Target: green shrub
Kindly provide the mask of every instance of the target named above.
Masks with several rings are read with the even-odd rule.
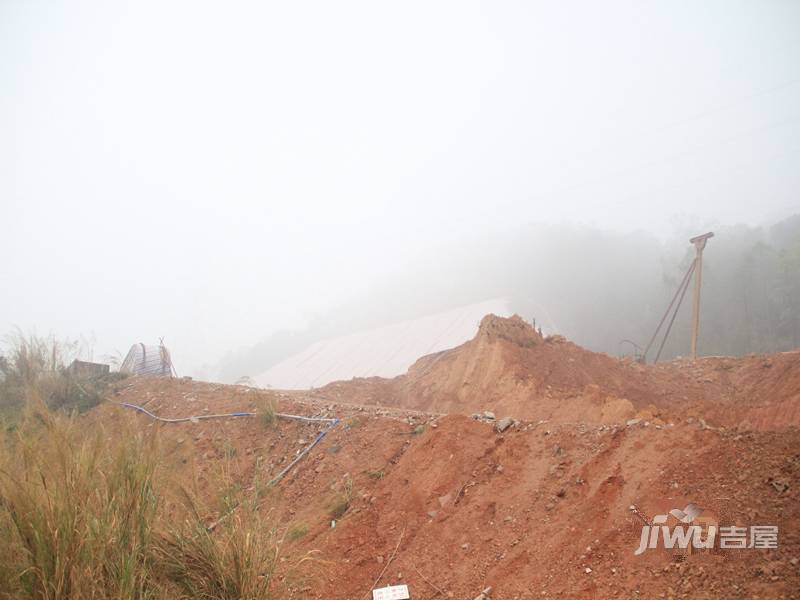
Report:
[[[294,525],[288,529],[287,534],[287,538],[291,541],[295,541],[305,536],[308,532],[308,526],[302,523]]]
[[[0,417],[13,423],[19,418],[23,410],[33,396],[51,410],[82,413],[99,404],[106,394],[110,385],[127,376],[118,372],[99,377],[81,376],[69,371],[68,364],[79,355],[79,343],[34,336],[26,336],[18,332],[6,337],[5,344],[7,354],[0,365]]]

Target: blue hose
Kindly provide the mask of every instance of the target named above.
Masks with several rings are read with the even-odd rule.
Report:
[[[296,464],[315,446],[325,437],[330,430],[341,421],[337,418],[308,417],[283,413],[275,413],[275,416],[290,420],[296,420],[306,422],[326,422],[330,425],[318,434],[315,439],[300,452],[295,459],[267,484],[271,486],[279,482],[289,471]],[[138,411],[158,421],[168,423],[191,422],[196,422],[202,419],[206,419],[240,417],[252,417],[258,414],[254,412],[241,412],[173,418],[164,418],[157,415],[140,406],[129,403],[116,403],[121,406]]]

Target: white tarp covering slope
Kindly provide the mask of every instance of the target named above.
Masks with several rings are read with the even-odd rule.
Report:
[[[494,299],[370,330],[317,342],[301,352],[282,361],[255,378],[260,386],[287,389],[303,389],[322,386],[333,381],[372,376],[393,377],[403,373],[421,356],[456,346],[472,338],[477,331],[480,321],[486,314],[493,313],[499,316],[510,316],[507,300]]]

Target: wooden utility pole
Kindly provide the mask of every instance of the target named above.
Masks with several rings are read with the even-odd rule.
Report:
[[[700,297],[702,278],[702,261],[703,251],[706,245],[707,240],[714,236],[714,232],[709,232],[702,235],[694,237],[689,240],[695,247],[696,251],[695,266],[695,280],[693,304],[693,312],[692,333],[691,354],[693,361],[697,356],[697,345],[699,328],[700,310]]]

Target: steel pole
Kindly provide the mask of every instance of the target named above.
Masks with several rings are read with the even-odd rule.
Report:
[[[700,299],[702,280],[702,263],[703,253],[707,240],[714,236],[713,232],[710,232],[689,240],[696,248],[695,271],[695,280],[693,304],[692,338],[691,345],[691,355],[693,361],[697,356],[697,351],[700,316]]]
[[[693,305],[693,322],[692,331],[691,354],[693,361],[697,356],[697,346],[699,327],[700,296],[702,280],[702,248],[697,247],[695,267],[695,279]]]

